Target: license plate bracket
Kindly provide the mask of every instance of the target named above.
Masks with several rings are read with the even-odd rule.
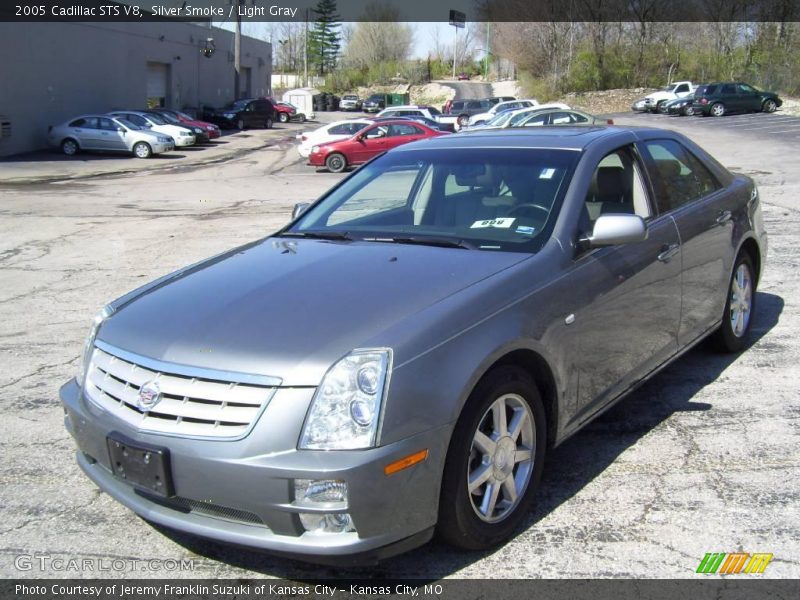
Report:
[[[111,468],[115,477],[149,493],[164,497],[169,497],[174,495],[171,473],[169,449],[134,441],[117,432],[112,432],[107,437],[107,443]]]

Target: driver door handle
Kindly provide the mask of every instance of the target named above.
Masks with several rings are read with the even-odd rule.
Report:
[[[674,256],[679,252],[680,246],[678,243],[673,243],[669,245],[662,246],[662,250],[658,255],[658,260],[665,263],[669,262],[673,256]]]
[[[725,210],[726,211],[721,211],[718,215],[716,219],[716,223],[720,225],[724,224],[731,219],[732,215],[731,211]]]

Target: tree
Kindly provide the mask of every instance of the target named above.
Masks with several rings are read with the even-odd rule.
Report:
[[[346,49],[346,57],[349,64],[358,67],[368,67],[386,61],[402,61],[407,59],[410,54],[413,42],[413,29],[407,24],[400,22],[400,14],[391,4],[380,4],[376,2],[371,2],[366,5],[362,18],[353,30]]]
[[[320,76],[324,76],[326,72],[333,70],[337,61],[341,44],[339,16],[336,12],[336,0],[320,0],[313,11],[316,17],[313,27],[309,34],[308,44],[309,60],[311,64]]]

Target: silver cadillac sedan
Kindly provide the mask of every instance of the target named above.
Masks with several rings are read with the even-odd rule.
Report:
[[[423,544],[435,534],[459,548],[480,549],[495,546],[513,535],[534,500],[547,453],[705,337],[723,351],[736,352],[746,347],[767,247],[758,191],[751,178],[731,173],[685,136],[652,128],[562,127],[476,132],[399,146],[358,169],[310,206],[297,206],[292,223],[270,236],[167,275],[112,302],[94,319],[77,377],[61,388],[66,427],[77,442],[77,463],[100,488],[149,521],[204,537],[324,562],[376,560]]]

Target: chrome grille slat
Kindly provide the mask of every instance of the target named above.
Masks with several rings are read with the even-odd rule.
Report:
[[[275,387],[212,380],[173,372],[168,373],[145,368],[129,360],[129,353],[124,360],[96,347],[87,372],[85,391],[88,398],[117,417],[142,430],[191,437],[233,438],[245,435],[253,425],[275,391]],[[156,382],[161,392],[161,400],[148,411],[138,407],[139,388],[147,382]]]

